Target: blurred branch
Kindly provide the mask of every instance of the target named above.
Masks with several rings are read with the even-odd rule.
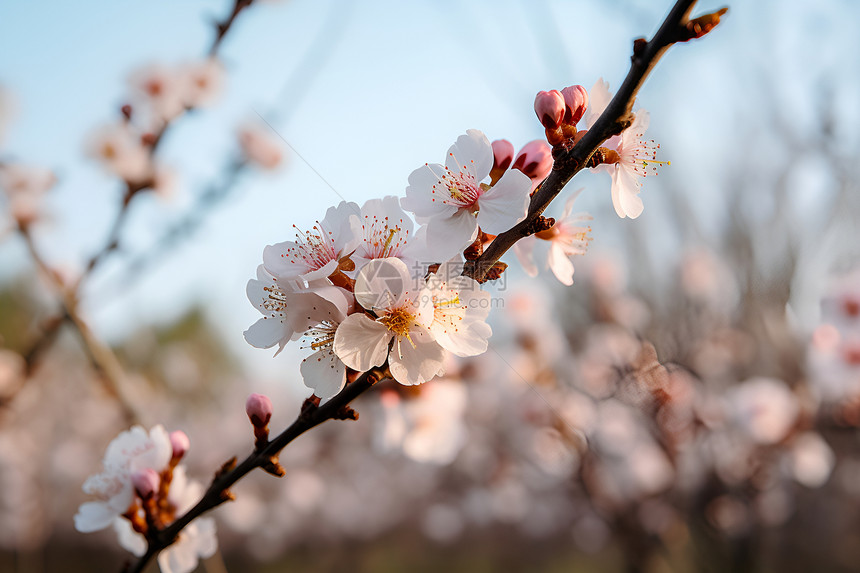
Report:
[[[358,414],[348,406],[357,397],[380,381],[390,377],[387,363],[363,373],[350,383],[336,396],[321,406],[312,397],[306,400],[297,419],[280,434],[264,446],[257,448],[236,466],[236,457],[227,462],[216,475],[212,483],[197,504],[165,528],[151,532],[147,537],[148,545],[147,551],[136,563],[126,570],[129,573],[141,573],[148,563],[162,550],[175,542],[182,529],[202,514],[234,498],[229,488],[254,469],[260,468],[279,477],[283,477],[283,470],[277,462],[279,453],[291,442],[303,433],[328,420],[335,419],[357,419]]]
[[[91,362],[100,375],[100,379],[108,393],[118,401],[128,422],[131,424],[141,420],[138,411],[126,394],[123,385],[126,377],[122,367],[115,354],[98,340],[89,327],[79,314],[77,302],[74,292],[66,287],[61,279],[54,270],[50,268],[39,253],[29,229],[26,225],[20,225],[19,229],[31,257],[39,269],[45,276],[56,290],[65,315],[78,332]]]
[[[235,3],[231,13],[223,22],[216,23],[216,36],[210,48],[209,53],[210,56],[215,56],[225,36],[230,29],[239,13],[244,9],[248,7],[252,4],[253,0],[235,0]]]
[[[212,210],[230,196],[248,165],[245,160],[235,160],[222,177],[210,183],[204,192],[198,195],[186,214],[170,225],[150,247],[133,257],[127,264],[122,276],[116,283],[117,290],[124,290],[147,268],[167,259],[168,254],[175,251],[177,243],[192,236],[205,221]],[[285,82],[277,99],[280,103],[264,115],[279,123],[287,122],[298,107],[298,102],[311,85],[314,77],[323,67],[340,38],[345,36],[341,33],[353,10],[353,4],[341,5],[335,3],[326,22],[322,25],[316,38],[299,64]]]
[[[28,229],[20,229],[30,252],[36,264],[51,280],[62,295],[64,311],[45,321],[41,334],[25,354],[26,374],[31,375],[41,354],[50,348],[63,324],[68,321],[78,329],[93,363],[106,378],[109,386],[116,386],[110,394],[120,397],[116,380],[121,379],[122,370],[114,354],[99,343],[76,313],[77,299],[83,284],[110,254],[119,249],[121,235],[128,217],[131,201],[140,192],[153,186],[153,180],[139,182],[124,181],[125,190],[120,208],[115,217],[104,245],[88,259],[78,280],[71,288],[56,280],[56,276],[39,257]],[[215,56],[224,38],[240,12],[251,5],[254,0],[236,0],[231,13],[223,22],[216,23],[216,36],[208,52],[210,56]],[[151,135],[148,144],[150,157],[154,156],[169,127],[175,123],[175,119],[165,122],[157,132]],[[208,201],[214,196],[226,195],[214,191],[201,198]],[[131,413],[130,406],[127,402],[122,405],[127,414]],[[192,211],[185,220],[199,216]],[[137,416],[132,413],[129,417],[133,421]],[[185,114],[194,109],[187,108]]]
[[[678,0],[651,41],[635,40],[631,67],[619,90],[594,125],[574,145],[567,142],[553,148],[554,163],[552,172],[542,183],[532,197],[527,217],[511,229],[497,236],[477,260],[467,262],[463,274],[482,282],[499,260],[517,241],[532,234],[536,221],[551,202],[563,189],[576,173],[583,169],[600,145],[611,137],[619,134],[633,123],[634,115],[631,110],[637,93],[652,70],[668,48],[674,44],[703,36],[710,28],[704,29],[697,21],[689,19],[689,14],[696,0]]]

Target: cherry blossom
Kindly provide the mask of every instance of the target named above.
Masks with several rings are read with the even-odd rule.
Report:
[[[464,419],[467,403],[467,389],[460,383],[450,380],[440,380],[422,387],[419,395],[402,400],[395,391],[386,390],[381,397],[382,414],[375,444],[382,452],[399,451],[414,461],[431,464],[442,465],[450,464],[464,446],[467,434]]]
[[[547,258],[547,265],[559,281],[568,286],[573,284],[574,267],[570,257],[585,254],[590,240],[588,234],[592,229],[584,223],[592,220],[591,216],[585,213],[572,214],[573,205],[582,190],[580,189],[567,200],[562,215],[551,228],[519,241],[514,247],[514,251],[529,276],[537,276],[538,270],[534,260],[534,251],[542,239],[549,243]]]
[[[499,234],[526,218],[532,181],[518,171],[508,170],[492,188],[483,182],[489,175],[494,163],[493,147],[482,132],[472,129],[462,136],[449,148],[445,164],[427,164],[411,172],[405,198],[400,201],[403,208],[415,214],[419,223],[427,226],[426,237],[429,252],[438,260],[447,260],[475,240],[479,227],[489,234]]]
[[[369,260],[393,257],[403,260],[411,270],[415,264],[414,250],[410,240],[413,230],[413,222],[403,210],[397,197],[393,196],[387,196],[381,199],[370,199],[362,206],[360,218],[361,222],[362,240],[358,245],[352,258],[357,270],[364,266]]]
[[[656,161],[656,154],[659,144],[642,139],[650,123],[650,116],[647,111],[640,109],[636,113],[632,124],[619,135],[612,137],[604,143],[604,147],[615,151],[619,157],[616,162],[609,164],[601,164],[591,170],[595,172],[609,172],[612,178],[611,196],[614,208],[619,217],[637,218],[642,212],[644,207],[639,195],[642,183],[641,179],[656,172],[657,166],[669,162]],[[589,94],[590,105],[584,119],[588,126],[592,127],[612,98],[607,83],[601,78],[595,84]]]
[[[127,124],[114,124],[102,128],[91,135],[86,145],[88,155],[100,162],[106,170],[126,181],[134,183],[142,183],[152,176],[151,160],[148,151],[141,142],[140,136]]]
[[[356,278],[355,299],[368,313],[357,312],[348,316],[337,329],[334,340],[334,352],[346,366],[358,371],[365,371],[389,361],[389,368],[394,379],[405,385],[416,385],[427,381],[439,374],[443,364],[444,350],[434,339],[429,329],[434,319],[434,309],[431,295],[423,284],[416,284],[405,263],[396,258],[375,259],[363,267]]]
[[[176,541],[160,552],[157,560],[162,573],[189,573],[197,567],[199,559],[210,557],[218,550],[214,518],[201,516],[182,529]],[[179,466],[173,472],[167,500],[171,510],[177,516],[183,514],[199,501],[203,494],[203,486],[198,482],[188,479],[184,467]],[[134,530],[130,522],[125,519],[118,519],[113,523],[121,546],[138,557],[146,552],[146,540],[142,535]]]
[[[264,249],[263,258],[266,271],[280,280],[296,280],[310,282],[328,277],[340,269],[350,270],[351,264],[341,267],[358,246],[362,239],[363,233],[359,216],[361,211],[355,203],[342,201],[337,207],[330,207],[322,221],[318,221],[307,231],[301,231],[296,226],[296,240],[270,245]]]
[[[185,90],[186,86],[181,75],[175,69],[159,64],[153,64],[141,68],[132,73],[129,79],[129,84],[145,106],[153,114],[155,122],[168,122],[184,112],[186,108],[185,99]]]
[[[184,106],[188,108],[204,107],[213,104],[221,93],[225,78],[223,66],[216,58],[208,58],[181,66],[179,70],[179,81],[183,83],[181,87]]]
[[[429,328],[431,333],[440,346],[454,354],[462,357],[480,355],[488,349],[488,339],[492,333],[492,328],[485,322],[491,307],[491,294],[481,289],[479,283],[461,274],[462,265],[445,264],[427,278],[426,286],[432,299],[434,312],[433,320]]]
[[[134,426],[130,430],[123,432],[109,444],[103,460],[104,471],[87,479],[83,486],[84,492],[96,496],[98,500],[83,503],[74,518],[76,528],[82,532],[91,532],[106,528],[128,510],[134,501],[134,488],[132,484],[132,477],[135,472],[150,469],[160,472],[168,465],[172,456],[172,447],[169,435],[162,425],[157,425],[148,432],[141,426]]]
[[[8,210],[17,221],[28,222],[38,218],[44,195],[56,184],[56,177],[53,172],[45,168],[15,163],[0,164],[0,189],[5,194],[8,201]]]
[[[245,160],[267,170],[273,170],[283,162],[283,151],[278,141],[272,136],[271,131],[268,127],[254,123],[248,123],[239,127],[237,134],[239,144]]]
[[[341,288],[332,285],[323,279],[319,279],[309,286],[295,281],[279,279],[267,271],[264,265],[260,265],[257,270],[257,278],[249,280],[246,291],[249,300],[264,316],[243,333],[246,341],[254,347],[266,349],[278,345],[278,350],[275,355],[279,354],[289,340],[298,340],[310,328],[337,314],[332,311],[324,313],[326,318],[319,318],[316,308],[328,305],[336,306],[338,315],[345,315],[349,308],[347,296]]]

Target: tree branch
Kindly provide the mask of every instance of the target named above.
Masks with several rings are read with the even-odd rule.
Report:
[[[148,536],[148,548],[145,554],[126,571],[130,573],[140,573],[159,552],[173,543],[182,529],[202,514],[233,498],[228,489],[235,483],[254,469],[270,467],[272,463],[277,464],[277,458],[282,449],[299,436],[314,427],[330,419],[357,419],[357,414],[348,408],[348,404],[378,382],[390,376],[386,364],[363,373],[350,383],[336,396],[322,406],[310,399],[305,402],[299,415],[293,423],[263,448],[256,449],[237,465],[235,458],[226,463],[197,504],[167,527]]]
[[[634,117],[631,111],[636,95],[653,68],[668,48],[675,43],[704,35],[716,24],[704,27],[689,20],[689,14],[696,0],[678,0],[651,41],[635,40],[631,67],[620,88],[594,125],[573,145],[566,143],[553,148],[554,163],[552,172],[541,184],[531,199],[527,217],[509,230],[497,236],[477,259],[466,263],[463,274],[481,282],[487,278],[487,274],[500,259],[517,241],[530,235],[536,220],[566,185],[586,164],[601,144],[611,137],[619,134],[632,123]]]

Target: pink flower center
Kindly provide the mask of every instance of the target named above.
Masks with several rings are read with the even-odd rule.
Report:
[[[321,223],[317,222],[309,231],[304,232],[293,226],[297,230],[295,246],[287,248],[282,256],[294,264],[300,264],[305,266],[311,271],[318,270],[331,261],[338,259],[338,254],[335,248],[335,240],[332,232],[325,230]]]
[[[391,221],[388,216],[381,218],[375,215],[365,215],[362,227],[365,235],[365,247],[368,258],[374,259],[399,256],[408,239],[409,231],[403,228],[404,222],[402,218],[395,222]]]
[[[431,193],[434,195],[431,201],[436,201],[438,195],[443,204],[453,205],[459,208],[466,208],[473,209],[477,200],[484,193],[482,188],[471,173],[462,169],[458,172],[453,172],[447,167],[445,167],[446,172],[442,179],[432,186]]]
[[[658,169],[661,165],[671,165],[671,161],[660,161],[656,160],[657,151],[660,149],[660,145],[656,144],[654,140],[642,140],[643,133],[634,133],[629,137],[624,133],[618,152],[623,166],[631,170],[637,175],[641,177],[645,177],[649,175],[657,175]]]

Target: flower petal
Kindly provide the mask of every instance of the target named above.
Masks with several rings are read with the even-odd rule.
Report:
[[[530,197],[531,180],[519,170],[508,170],[495,185],[478,199],[479,212],[477,218],[482,231],[492,234],[499,234],[509,229],[527,217]]]
[[[315,395],[319,397],[322,401],[326,401],[338,394],[345,384],[346,378],[346,373],[344,364],[334,353],[331,348],[324,348],[312,354],[303,360],[300,367],[305,386],[313,390]]]
[[[446,166],[455,173],[462,171],[467,171],[475,177],[475,181],[479,183],[488,176],[493,166],[494,156],[491,144],[483,132],[475,129],[468,129],[465,135],[461,135],[449,149],[446,158]]]
[[[435,377],[443,367],[445,353],[441,346],[433,339],[428,329],[421,326],[414,326],[409,331],[410,339],[398,336],[389,358],[389,367],[393,377],[400,383],[404,385],[415,385],[423,383]]]
[[[548,258],[548,264],[553,273],[560,282],[567,286],[571,286],[573,283],[574,265],[565,253],[561,245],[554,242],[550,246]]]
[[[413,171],[409,176],[408,180],[409,184],[406,189],[406,196],[400,199],[400,204],[403,209],[413,213],[418,217],[451,216],[457,209],[456,207],[442,202],[447,196],[447,187],[442,181],[446,173],[445,166],[435,164],[426,164]]]
[[[533,236],[528,236],[516,242],[513,247],[514,252],[517,258],[527,275],[535,278],[538,274],[538,268],[534,259],[534,249],[537,244],[538,239]]]
[[[611,192],[613,205],[620,218],[629,217],[632,219],[637,218],[642,212],[644,208],[641,198],[637,197],[640,191],[640,184],[638,180],[638,176],[621,166],[616,166],[616,170],[613,174]]]
[[[464,249],[476,239],[478,231],[478,223],[474,215],[466,209],[460,209],[452,217],[439,217],[431,219],[427,226],[426,236],[427,252],[436,262],[447,260]]]
[[[82,504],[74,516],[74,521],[75,527],[79,532],[87,533],[101,530],[109,526],[118,515],[116,511],[107,503],[100,501],[90,501]]]
[[[245,340],[255,348],[268,349],[278,344],[279,348],[275,355],[281,352],[289,339],[291,338],[292,333],[285,323],[284,318],[266,317],[264,316],[257,321],[243,333]]]
[[[354,292],[356,300],[363,308],[370,310],[385,309],[398,306],[402,303],[408,292],[417,290],[415,280],[411,277],[409,269],[404,262],[396,258],[390,257],[370,261],[360,270],[355,283]]]
[[[388,330],[385,326],[360,313],[350,315],[336,330],[333,349],[335,353],[343,362],[347,366],[357,371],[363,372],[373,367],[383,364],[388,354],[388,345],[393,335]]]

